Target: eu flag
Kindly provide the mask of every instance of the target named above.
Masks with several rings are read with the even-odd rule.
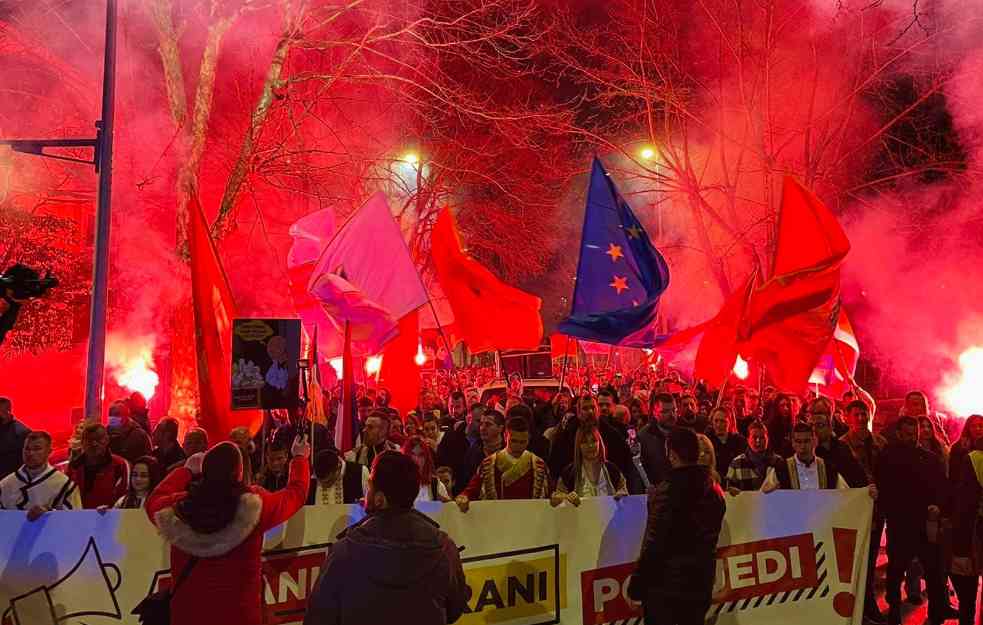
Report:
[[[659,298],[669,285],[669,271],[664,258],[652,244],[647,234],[599,160],[594,157],[588,192],[578,267],[571,315],[557,327],[561,333],[592,341],[636,347],[651,347],[658,341],[651,327],[656,315]]]

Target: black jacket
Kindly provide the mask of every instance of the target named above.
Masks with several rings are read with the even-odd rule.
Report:
[[[710,431],[707,436],[713,445],[716,459],[716,469],[722,481],[727,474],[729,468],[734,458],[748,451],[748,444],[746,438],[742,435],[738,433],[732,433],[728,434],[726,442],[721,441],[720,439],[714,432]]]
[[[834,437],[829,442],[829,447],[818,445],[815,452],[818,457],[823,459],[827,466],[835,470],[837,474],[843,477],[849,487],[856,488],[867,486],[869,481],[862,466],[847,444]]]
[[[653,420],[639,431],[636,439],[640,445],[642,466],[646,473],[650,484],[657,486],[666,479],[671,468],[665,450],[666,434],[658,424]]]
[[[725,510],[724,495],[711,478],[708,466],[692,465],[672,469],[667,479],[650,492],[648,500],[648,519],[636,573],[629,591],[630,596],[637,600],[661,599],[710,602],[714,583],[716,550]]]
[[[875,481],[878,491],[878,505],[897,534],[915,539],[926,531],[927,508],[931,505],[942,507],[947,503],[948,485],[941,457],[919,447],[910,446],[895,442],[887,446],[880,456],[874,470]]]
[[[304,625],[358,625],[408,622],[407,617],[416,625],[443,625],[455,622],[464,611],[469,594],[456,544],[431,519],[412,509],[402,510],[387,510],[372,514],[343,532],[327,554],[320,576],[310,596],[304,621]]]

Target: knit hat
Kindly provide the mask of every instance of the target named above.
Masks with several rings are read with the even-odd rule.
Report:
[[[206,453],[202,466],[202,475],[204,480],[212,482],[239,482],[242,478],[242,457],[239,448],[233,442],[225,441],[216,445]]]

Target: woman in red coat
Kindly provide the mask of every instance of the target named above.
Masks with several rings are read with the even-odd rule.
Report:
[[[271,493],[261,488],[242,484],[242,459],[239,449],[230,442],[220,443],[207,452],[190,458],[186,466],[175,470],[151,493],[145,505],[149,517],[169,544],[172,581],[178,579],[192,555],[198,558],[193,568],[175,592],[171,604],[171,625],[216,625],[220,623],[234,623],[238,625],[258,625],[262,623],[262,585],[260,557],[264,533],[287,520],[303,506],[308,493],[310,474],[307,460],[311,446],[299,436],[293,445],[288,484],[283,490]],[[202,479],[192,484],[193,470],[201,467]]]

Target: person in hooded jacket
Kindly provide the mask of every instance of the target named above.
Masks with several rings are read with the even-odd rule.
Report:
[[[458,550],[452,539],[430,518],[412,508],[419,491],[418,470],[412,458],[398,452],[384,451],[374,459],[366,502],[367,517],[345,530],[328,552],[315,587],[309,597],[304,625],[361,625],[410,622],[416,625],[443,625],[456,622],[463,612],[469,595]]]
[[[725,510],[724,498],[720,488],[711,477],[711,467],[699,464],[700,443],[697,434],[688,428],[676,427],[669,433],[666,446],[672,468],[666,480],[649,492],[647,524],[636,570],[629,583],[628,597],[642,603],[646,625],[703,625],[706,613],[710,607],[715,575],[716,548]]]
[[[234,623],[238,625],[258,625],[263,624],[261,563],[260,559],[264,533],[289,519],[303,506],[308,494],[310,473],[307,460],[311,447],[305,438],[299,437],[293,442],[288,484],[283,490],[271,493],[259,487],[243,485],[243,462],[240,450],[235,444],[227,441],[217,444],[206,453],[190,457],[185,466],[172,471],[150,495],[145,504],[146,513],[170,547],[170,564],[172,579],[185,578],[171,598],[171,625],[215,625],[221,623]],[[191,483],[198,472],[202,477]]]

